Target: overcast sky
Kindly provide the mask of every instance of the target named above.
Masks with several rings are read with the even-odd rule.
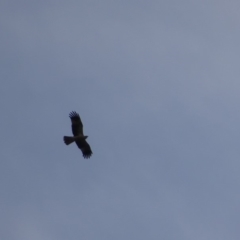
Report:
[[[240,1],[204,0],[199,1],[185,0],[141,1],[79,0],[59,1],[1,0],[0,5],[0,101],[1,117],[0,188],[0,239],[7,240],[191,240],[238,240],[240,235],[240,140],[240,25]],[[66,146],[63,142],[63,135],[71,135],[71,127],[68,115],[71,110],[80,113],[93,155],[89,160],[83,159],[81,151],[74,145]]]

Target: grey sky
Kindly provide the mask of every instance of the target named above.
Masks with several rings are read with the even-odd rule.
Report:
[[[0,185],[0,238],[6,240],[73,240],[77,239],[96,240],[120,240],[124,239],[149,240],[213,240],[239,239],[240,233],[240,203],[239,147],[240,97],[239,90],[240,62],[239,1],[130,1],[2,1],[0,3],[0,77],[1,81],[0,96],[1,122]],[[68,115],[73,109],[81,115],[86,135],[94,153],[90,160],[85,160],[77,147],[73,145],[65,147],[62,137],[71,133]]]

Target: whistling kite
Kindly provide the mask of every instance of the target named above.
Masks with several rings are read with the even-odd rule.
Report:
[[[81,120],[79,114],[74,111],[72,111],[69,115],[70,118],[72,123],[72,132],[74,136],[73,137],[69,136],[64,136],[64,138],[63,138],[66,145],[68,145],[72,143],[73,142],[75,142],[79,149],[81,149],[84,158],[90,158],[92,154],[92,150],[91,150],[90,146],[85,139],[89,136],[84,136],[83,131],[83,125]]]

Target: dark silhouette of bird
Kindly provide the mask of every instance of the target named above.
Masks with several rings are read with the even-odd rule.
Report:
[[[80,117],[79,114],[74,111],[71,111],[69,115],[70,118],[72,123],[72,130],[73,136],[64,136],[63,139],[66,145],[68,145],[74,142],[75,142],[78,147],[82,152],[84,158],[90,158],[92,154],[92,151],[90,146],[87,142],[86,140],[88,137],[89,136],[84,136],[83,129],[83,125]]]

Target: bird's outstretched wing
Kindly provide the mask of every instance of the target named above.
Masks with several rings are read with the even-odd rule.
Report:
[[[75,141],[77,145],[82,152],[84,158],[90,158],[92,154],[92,150],[91,150],[90,146],[85,139],[80,139],[82,140],[77,140]]]
[[[80,117],[79,114],[74,111],[70,112],[69,116],[71,120],[72,124],[72,132],[74,136],[83,135],[83,125]]]

